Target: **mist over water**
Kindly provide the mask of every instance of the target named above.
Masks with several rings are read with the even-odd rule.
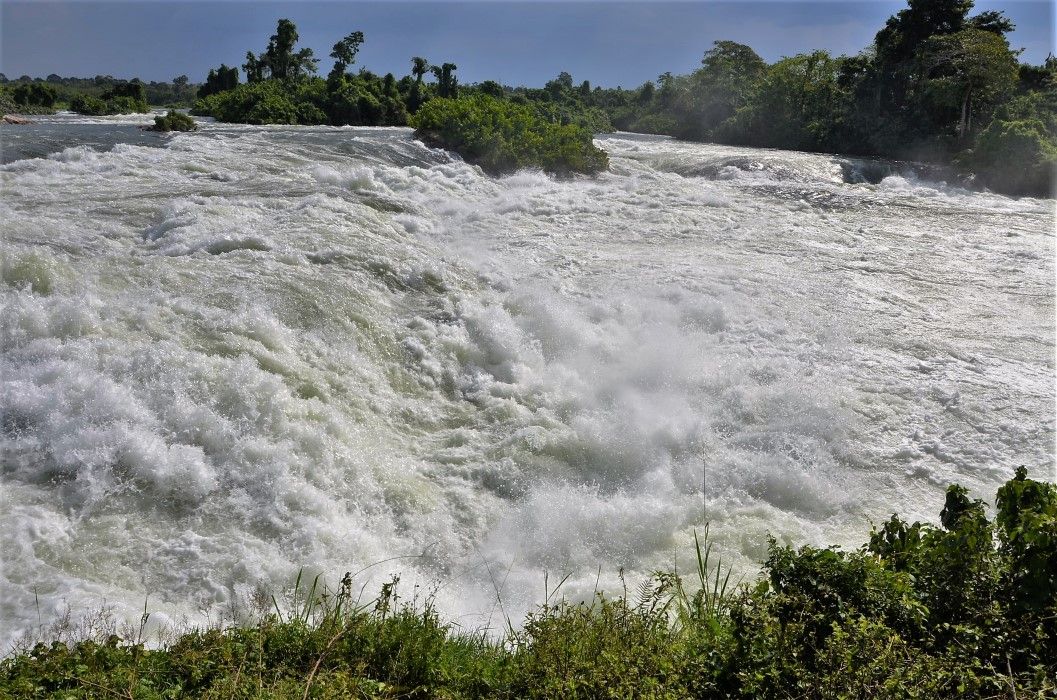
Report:
[[[6,643],[42,618],[106,603],[137,617],[148,595],[153,624],[246,600],[259,583],[276,591],[298,576],[356,571],[369,589],[393,573],[433,590],[444,613],[471,626],[519,616],[543,598],[544,570],[574,598],[673,563],[688,564],[693,532],[708,520],[719,551],[749,577],[765,552],[767,533],[796,544],[856,544],[888,514],[935,520],[946,484],[957,481],[987,500],[1018,464],[1054,479],[1054,202],[1013,199],[917,179],[896,167],[871,185],[878,166],[833,156],[715,146],[620,134],[596,140],[611,156],[611,171],[596,179],[562,181],[529,171],[499,180],[413,140],[409,129],[220,126],[174,136],[145,135],[119,120],[56,117],[37,127],[4,127],[2,186],[3,491],[0,495],[0,625]]]

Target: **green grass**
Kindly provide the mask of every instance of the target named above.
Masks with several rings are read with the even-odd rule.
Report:
[[[0,662],[0,698],[39,698],[805,698],[1054,698],[1057,686],[1057,486],[1029,479],[1022,469],[997,494],[997,518],[988,521],[983,502],[970,500],[963,488],[951,486],[939,527],[891,518],[858,551],[782,547],[772,540],[761,578],[734,586],[703,532],[697,543],[696,565],[690,577],[660,571],[632,591],[582,602],[549,601],[499,638],[460,629],[443,620],[429,599],[401,600],[397,579],[384,586],[374,601],[360,603],[350,574],[335,589],[298,580],[284,605],[262,594],[255,624],[189,631],[156,650],[141,645],[142,625],[120,637],[97,625],[94,640],[34,645]]]

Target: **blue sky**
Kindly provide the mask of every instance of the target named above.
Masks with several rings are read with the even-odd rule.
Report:
[[[298,25],[302,45],[315,49],[325,75],[331,45],[350,31],[361,30],[367,37],[357,62],[378,73],[407,74],[411,55],[420,55],[436,63],[455,62],[461,83],[493,79],[509,84],[540,85],[564,70],[595,85],[632,87],[667,71],[684,74],[698,65],[702,54],[716,39],[731,39],[751,45],[768,61],[820,47],[835,53],[855,53],[867,45],[888,16],[905,6],[904,2],[849,0],[842,2],[751,1],[703,2],[170,2],[0,2],[0,70],[10,78],[28,75],[94,76],[98,74],[166,81],[181,73],[201,82],[209,68],[223,63],[241,66],[246,50],[262,51],[279,18],[288,17]],[[974,10],[1003,9],[1018,25],[1010,43],[1025,50],[1022,58],[1038,64],[1054,48],[1054,5],[1048,0],[1001,2],[980,0]]]

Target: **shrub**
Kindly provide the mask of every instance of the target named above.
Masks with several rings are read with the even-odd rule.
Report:
[[[1049,134],[1042,120],[1033,118],[1009,121],[996,119],[977,137],[975,149],[969,159],[982,181],[995,190],[1010,194],[1024,194],[1042,196],[1053,196],[1057,163],[1057,143]]]
[[[71,100],[70,105],[70,110],[83,115],[97,116],[108,114],[107,107],[107,103],[101,99],[88,95],[78,95]]]
[[[122,114],[147,113],[151,110],[146,100],[124,95],[119,95],[111,98],[107,101],[106,108],[106,114]]]
[[[152,130],[163,132],[176,131],[189,131],[196,130],[197,126],[193,119],[187,115],[176,111],[170,110],[165,116],[155,116],[155,125]]]
[[[74,97],[70,103],[70,110],[80,114],[94,116],[140,113],[146,113],[151,110],[145,101],[124,95],[114,96],[107,100],[100,99],[90,95],[81,94]]]
[[[609,167],[607,154],[593,145],[591,131],[572,124],[563,125],[544,120],[530,106],[501,100],[482,94],[456,99],[440,98],[431,100],[422,106],[412,119],[418,137],[431,144],[453,150],[491,174],[507,173],[523,168],[538,168],[560,175],[575,173],[596,173]]]
[[[234,89],[209,96],[196,102],[192,113],[212,116],[222,122],[257,124],[297,124],[297,109],[280,80],[269,80],[259,82],[240,84]]]
[[[12,96],[16,104],[23,106],[37,106],[49,108],[53,107],[57,98],[57,92],[53,87],[36,83],[23,83],[16,86],[12,91]]]

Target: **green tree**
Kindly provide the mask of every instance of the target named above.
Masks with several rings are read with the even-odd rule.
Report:
[[[987,30],[972,28],[949,34],[932,37],[924,44],[921,55],[926,77],[925,90],[932,104],[939,108],[956,109],[959,115],[956,130],[958,140],[964,140],[972,129],[975,112],[993,107],[995,103],[1012,92],[1018,79],[1016,58],[1004,36]]]
[[[661,78],[662,103],[673,104],[682,124],[680,134],[693,138],[706,138],[712,136],[715,129],[733,116],[735,112],[746,104],[767,70],[767,64],[751,47],[731,41],[717,41],[702,57],[702,67],[691,76],[688,88],[681,94],[677,93],[675,80],[670,76]]]
[[[888,19],[885,26],[876,35],[875,44],[879,60],[884,64],[895,66],[911,60],[915,55],[919,46],[932,36],[959,32],[965,25],[968,13],[973,5],[973,0],[909,0],[907,7]]]
[[[256,83],[264,80],[266,67],[261,58],[259,58],[251,51],[247,51],[246,56],[246,61],[243,65],[243,69],[246,73],[248,83]]]
[[[349,34],[334,45],[330,57],[335,59],[335,63],[328,78],[328,83],[333,84],[342,78],[349,67],[355,63],[355,59],[360,47],[364,41],[364,34],[360,31],[356,31]]]
[[[413,57],[411,72],[414,77],[417,84],[421,84],[423,77],[430,69],[430,65],[426,59],[421,57]]]
[[[1000,35],[1004,35],[1013,32],[1015,28],[1015,24],[1001,11],[988,10],[977,15],[969,19],[968,27],[991,32]]]
[[[57,92],[53,87],[46,85],[33,83],[27,84],[23,83],[15,87],[12,93],[12,98],[16,104],[24,106],[39,106],[52,108],[57,98]]]
[[[247,51],[245,70],[247,74],[248,82],[258,82],[268,77],[283,80],[293,80],[315,72],[318,61],[314,56],[312,49],[308,48],[293,52],[299,37],[296,27],[290,19],[280,19],[277,24],[276,33],[271,36],[265,52],[259,56]]]
[[[229,67],[225,64],[221,64],[219,68],[210,70],[205,82],[198,90],[197,97],[202,98],[225,91],[234,89],[239,83],[239,78],[238,69],[234,67]]]
[[[457,97],[458,82],[453,72],[458,69],[454,63],[445,63],[440,66],[435,65],[430,68],[438,82],[437,89],[437,93],[441,98]]]
[[[840,61],[833,58],[824,50],[784,59],[770,67],[746,105],[737,111],[736,115],[722,124],[718,131],[726,140],[775,147],[806,150],[829,149],[832,143],[833,117],[838,104],[839,89],[838,80]]]

